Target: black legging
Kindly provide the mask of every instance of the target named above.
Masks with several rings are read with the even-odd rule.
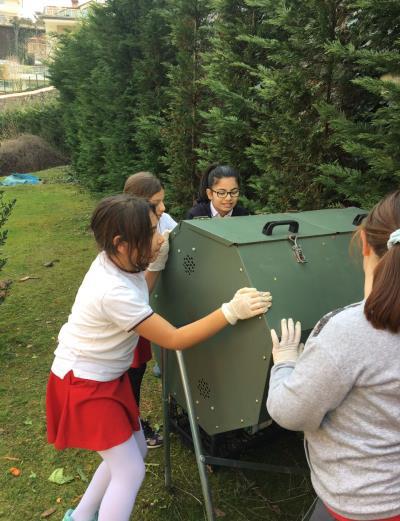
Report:
[[[132,368],[132,367],[128,370],[128,374],[133,392],[138,408],[140,403],[140,395],[141,385],[145,371],[146,371],[147,364],[145,363],[140,366],[141,367],[136,368]]]

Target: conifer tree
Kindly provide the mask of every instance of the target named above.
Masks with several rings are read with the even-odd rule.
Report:
[[[202,112],[204,123],[204,131],[201,138],[201,147],[199,154],[202,166],[216,162],[229,164],[238,169],[245,178],[257,171],[253,161],[247,156],[247,149],[251,144],[255,128],[254,90],[256,82],[254,75],[254,69],[264,58],[262,49],[252,43],[251,38],[261,38],[263,27],[261,22],[265,15],[264,11],[246,0],[213,0],[212,5],[213,9],[211,29],[210,48],[203,56],[205,76],[203,81],[207,94],[207,109]]]
[[[109,0],[105,6],[98,8],[91,19],[92,33],[96,39],[95,63],[90,75],[91,92],[86,88],[82,95],[83,107],[86,112],[86,118],[94,118],[94,129],[89,128],[87,138],[88,147],[84,158],[84,164],[90,165],[90,160],[93,156],[93,147],[102,147],[102,168],[100,174],[92,170],[91,178],[100,178],[101,183],[100,188],[110,191],[120,191],[127,176],[132,173],[137,150],[134,139],[134,113],[139,91],[135,85],[133,73],[141,56],[139,35],[143,15],[144,3],[140,0]],[[81,128],[82,136],[86,134],[85,129]]]
[[[163,128],[162,112],[166,103],[163,97],[167,79],[165,70],[167,61],[171,60],[168,37],[169,27],[165,19],[165,0],[110,0],[106,5],[95,8],[88,20],[78,31],[63,37],[51,69],[53,82],[60,91],[65,110],[64,122],[67,128],[67,138],[72,157],[73,165],[79,179],[92,189],[103,191],[120,191],[127,176],[138,170],[148,169],[157,174],[163,170],[162,134]]]
[[[93,190],[120,191],[126,177],[134,171],[148,169],[161,176],[168,189],[170,211],[179,218],[191,204],[197,190],[199,174],[207,162],[224,162],[238,168],[247,180],[247,196],[252,197],[251,209],[261,211],[320,208],[327,205],[348,204],[368,205],[398,183],[399,160],[398,156],[400,4],[397,0],[201,0],[111,0],[97,8],[78,31],[63,37],[51,69],[54,83],[60,92],[67,143],[78,178]]]
[[[314,180],[319,174],[318,165],[335,152],[328,142],[327,130],[314,105],[323,101],[331,100],[340,105],[340,97],[343,68],[333,56],[325,52],[329,42],[347,39],[347,31],[344,22],[346,18],[345,2],[341,0],[305,0],[301,3],[295,0],[283,1],[256,0],[252,2],[265,9],[265,33],[269,36],[253,41],[267,51],[267,60],[258,66],[256,73],[258,80],[256,92],[258,131],[248,152],[261,172],[260,176],[252,179],[252,185],[259,199],[261,210],[280,211],[288,209],[307,209],[320,207],[323,203]]]
[[[68,138],[75,169],[79,178],[92,189],[106,191],[120,191],[125,179],[133,170],[137,150],[134,137],[135,108],[139,95],[133,72],[140,59],[141,54],[139,37],[145,2],[138,0],[109,0],[105,6],[98,7],[79,30],[64,38],[51,68],[53,82],[60,91],[66,108],[66,123],[68,127]]]
[[[318,179],[322,186],[324,199],[328,202],[351,204],[368,207],[375,203],[388,192],[400,186],[400,47],[400,3],[394,0],[358,0],[351,5],[353,9],[347,20],[350,33],[349,43],[345,45],[336,42],[328,48],[330,53],[347,65],[347,69],[350,73],[345,86],[348,92],[353,92],[352,102],[340,107],[331,102],[319,105],[319,112],[330,129],[330,141],[337,149],[336,158],[320,166],[321,174]]]
[[[85,182],[85,168],[82,174],[79,170],[81,137],[80,133],[81,111],[81,92],[84,88],[94,62],[94,43],[85,31],[86,27],[72,34],[65,34],[60,36],[56,52],[49,68],[53,85],[58,89],[66,141],[65,146],[70,154],[73,168],[78,178]],[[93,160],[102,156],[96,154]],[[90,186],[90,182],[85,183]]]
[[[170,63],[168,73],[169,83],[164,136],[165,155],[164,161],[169,173],[166,179],[169,188],[166,192],[174,195],[170,205],[171,212],[178,217],[183,216],[186,210],[192,205],[197,188],[199,174],[197,151],[202,130],[202,122],[200,116],[200,112],[206,105],[204,90],[201,84],[204,74],[202,66],[201,53],[205,51],[207,44],[207,35],[210,11],[207,0],[171,0],[168,5],[169,11],[169,21],[171,29],[171,38],[174,49],[174,61]]]
[[[150,2],[143,0],[148,9],[143,9],[143,15],[139,30],[139,43],[141,55],[133,71],[133,83],[138,94],[133,112],[134,124],[134,140],[137,151],[133,163],[135,170],[149,170],[155,174],[163,176],[165,169],[163,161],[164,152],[164,128],[165,124],[164,113],[167,103],[166,90],[168,86],[167,67],[174,59],[174,55],[170,37],[169,13],[167,7],[167,0],[154,0]]]

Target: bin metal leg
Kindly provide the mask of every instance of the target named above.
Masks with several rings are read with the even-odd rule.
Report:
[[[193,403],[184,357],[182,351],[176,351],[177,359],[178,364],[187,405],[187,409],[194,447],[197,464],[199,472],[203,496],[205,503],[205,508],[207,517],[207,521],[215,521],[211,492],[208,480],[205,458],[202,449],[201,441]]]
[[[215,517],[212,500],[212,497],[207,474],[207,464],[234,468],[238,468],[301,475],[308,474],[308,470],[300,468],[281,466],[251,462],[211,456],[203,452],[201,440],[190,388],[186,365],[182,351],[176,351],[177,361],[186,402],[187,410],[191,433],[201,484],[204,499],[207,521],[215,521]],[[172,488],[171,473],[170,438],[170,423],[168,376],[168,359],[173,354],[166,349],[161,349],[162,391],[165,441],[164,439],[165,484],[168,489]],[[302,521],[308,520],[307,514]]]
[[[167,378],[168,370],[168,350],[161,348],[161,363],[162,385],[162,399],[163,411],[164,449],[164,464],[165,486],[170,491],[172,482],[171,477],[171,467],[170,444],[170,431],[169,408],[169,394]]]

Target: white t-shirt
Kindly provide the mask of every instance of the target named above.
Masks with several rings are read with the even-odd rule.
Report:
[[[171,230],[175,228],[177,224],[177,222],[168,214],[164,212],[161,216],[158,223],[158,230],[160,234],[167,230]]]
[[[93,262],[79,289],[67,323],[61,328],[58,339],[59,344],[55,352],[55,357],[52,367],[52,372],[62,379],[71,369],[76,377],[101,381],[108,381],[118,378],[130,367],[133,357],[133,352],[138,340],[138,335],[131,330],[154,313],[149,305],[149,292],[143,272],[133,274],[122,271],[108,258],[105,252],[101,252]]]

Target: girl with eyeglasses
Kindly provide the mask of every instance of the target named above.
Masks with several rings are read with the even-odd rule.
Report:
[[[207,217],[214,218],[242,216],[249,215],[249,211],[245,208],[237,204],[240,191],[240,180],[239,173],[230,166],[213,164],[207,168],[203,174],[200,182],[199,195],[197,202],[188,212],[186,218],[191,219],[199,217]]]

